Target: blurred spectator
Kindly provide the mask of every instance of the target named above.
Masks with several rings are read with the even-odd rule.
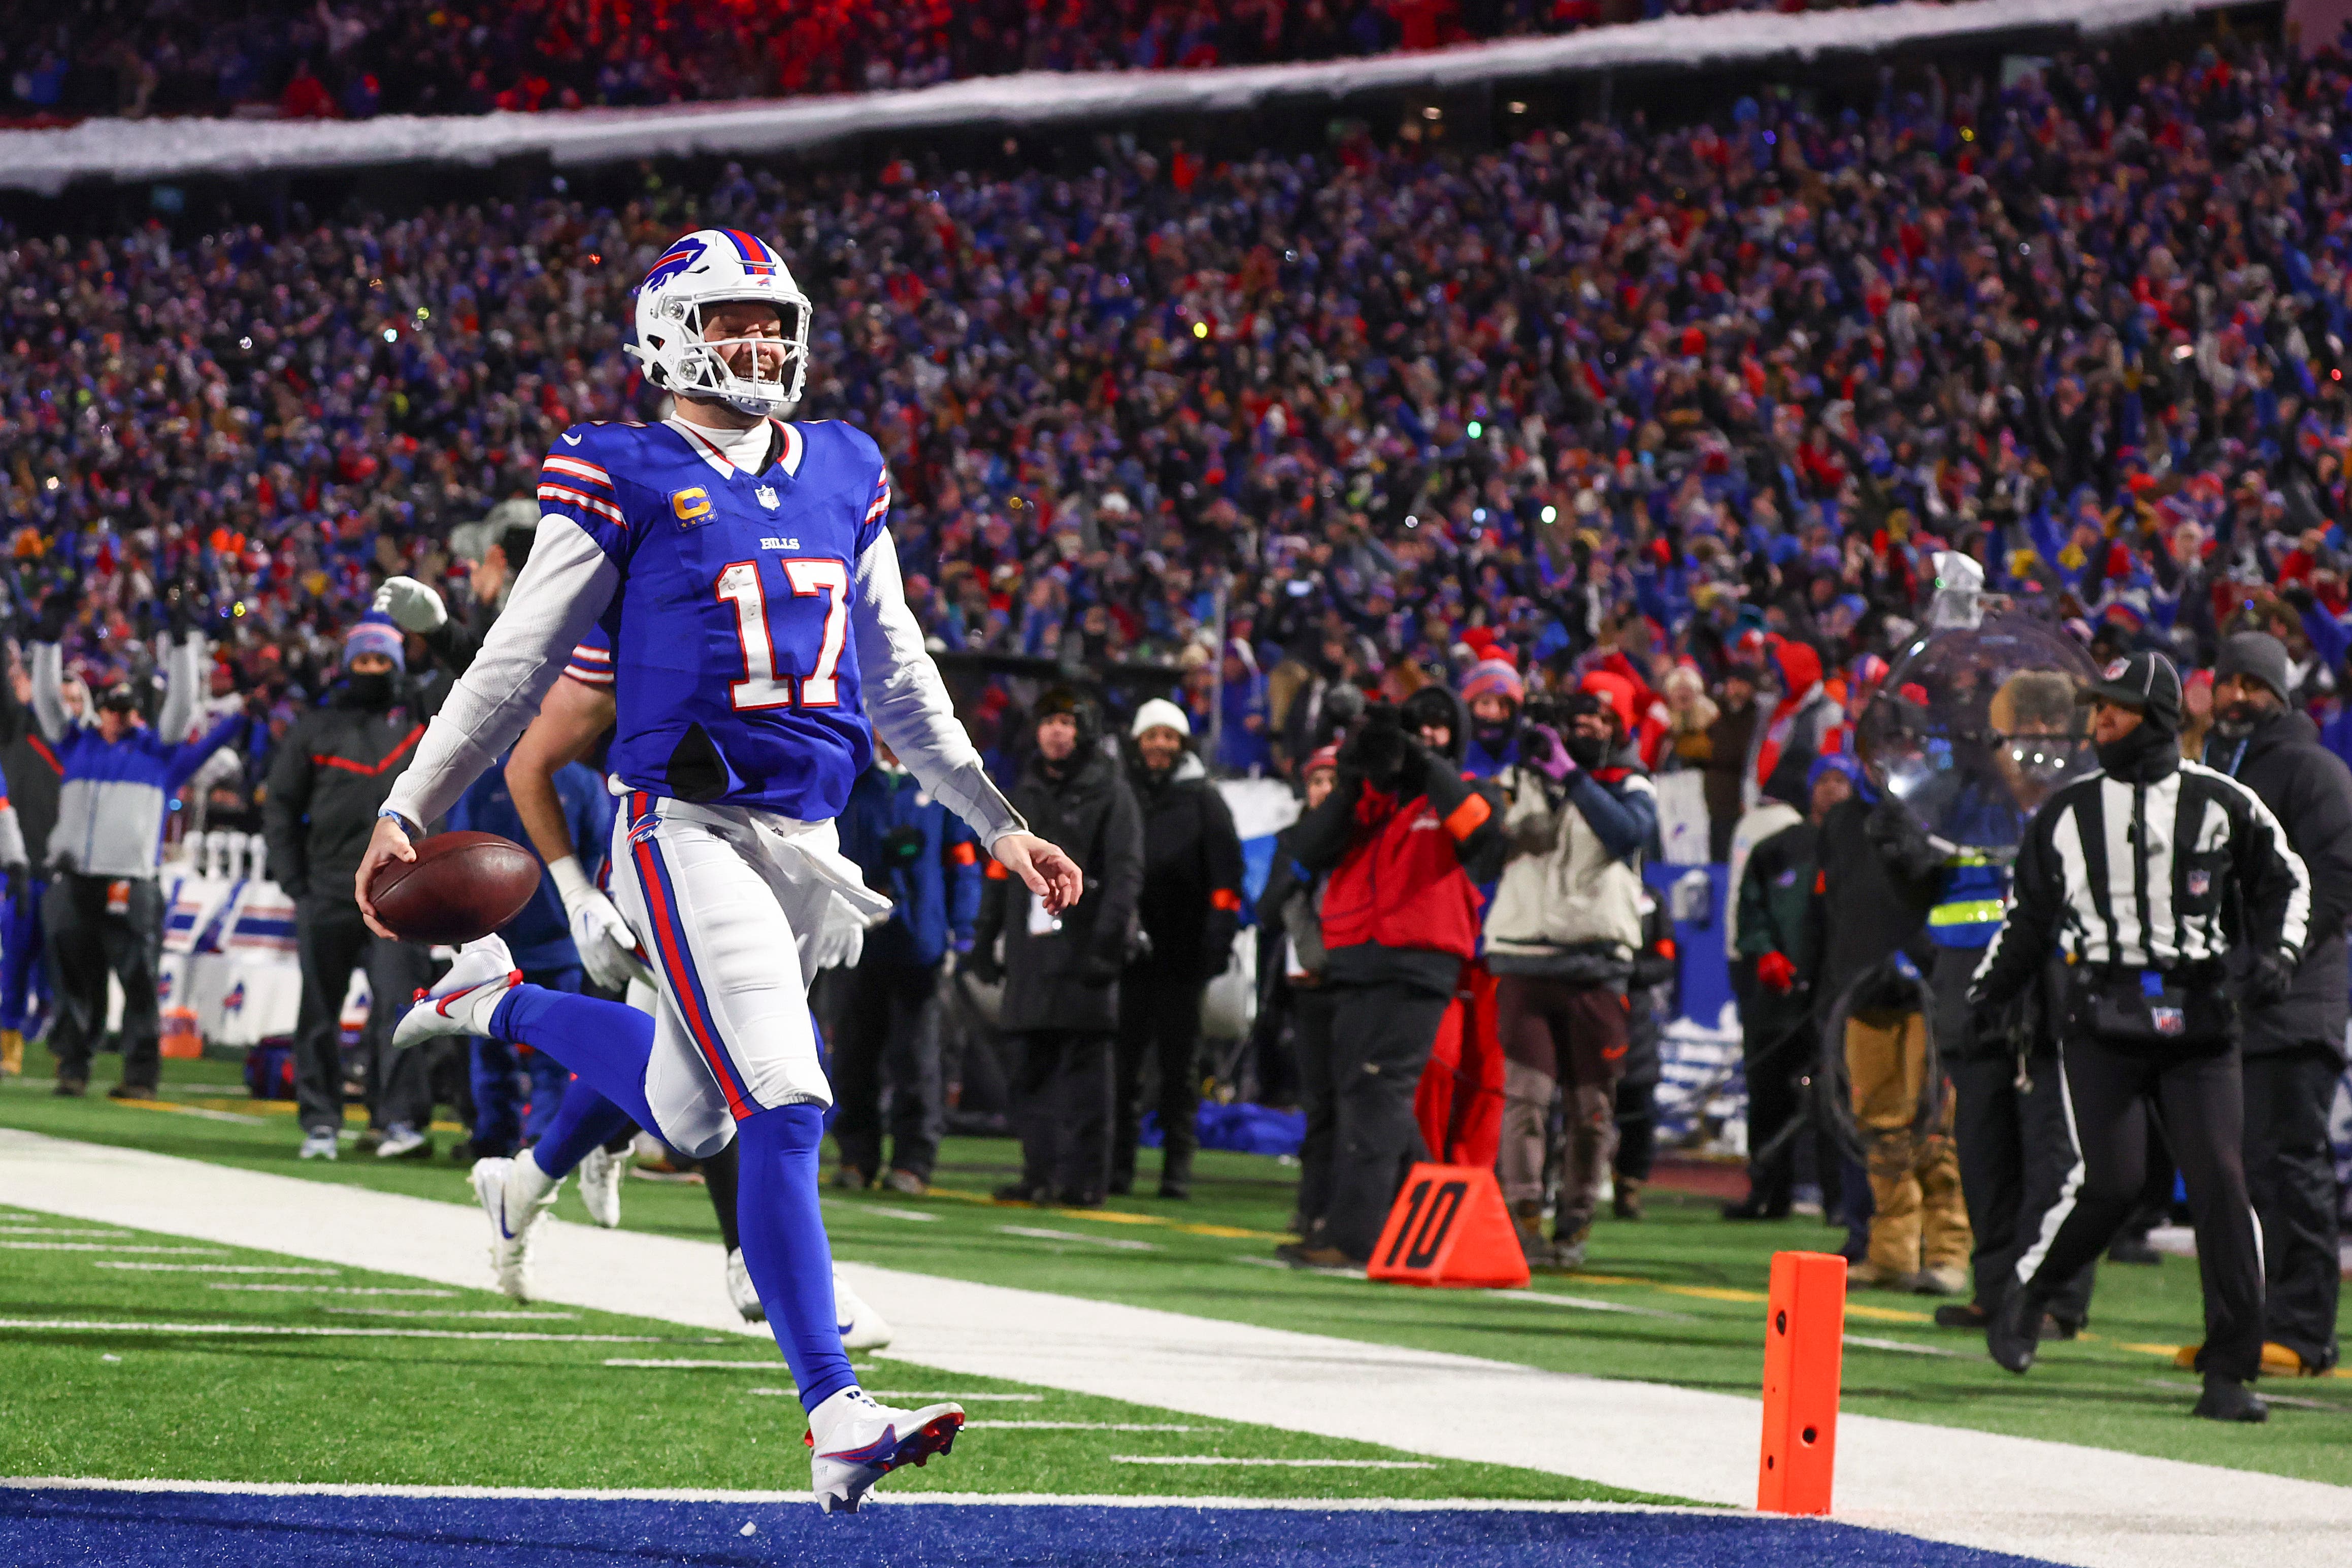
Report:
[[[843,852],[863,869],[867,883],[893,901],[889,918],[867,931],[857,964],[836,976],[829,1071],[838,1109],[832,1129],[839,1154],[837,1184],[861,1189],[879,1180],[891,1190],[916,1196],[927,1189],[946,1120],[940,1042],[941,975],[949,952],[971,952],[982,884],[979,842],[962,821],[922,789],[878,737],[875,762],[857,780],[838,824]],[[888,1084],[891,1150],[885,1164],[881,1097]]]
[[[1669,909],[1650,889],[1643,888],[1643,945],[1634,958],[1629,985],[1628,1048],[1615,1093],[1614,1114],[1617,1136],[1612,1161],[1612,1212],[1618,1219],[1639,1220],[1646,1217],[1642,1195],[1654,1169],[1656,1126],[1656,1091],[1663,1075],[1662,1025],[1678,1014],[1679,956]]]
[[[1015,1090],[1024,1153],[1021,1178],[996,1192],[1000,1199],[1099,1207],[1110,1176],[1110,1125],[1113,1111],[1113,1040],[1119,1023],[1119,981],[1137,937],[1144,847],[1139,809],[1118,765],[1102,748],[1098,716],[1092,704],[1063,687],[1043,695],[1034,711],[1036,750],[1010,797],[1033,831],[1072,855],[1086,874],[1086,890],[1079,901],[1057,917],[992,860],[988,862],[970,968],[980,981],[1004,985],[998,1023],[1022,1053]]]
[[[1616,1086],[1627,1054],[1629,995],[1636,960],[1645,949],[1640,857],[1655,832],[1655,794],[1631,740],[1634,718],[1633,686],[1615,674],[1595,670],[1564,707],[1565,723],[1531,724],[1520,736],[1522,761],[1496,778],[1507,805],[1501,824],[1509,856],[1485,923],[1486,963],[1496,973],[1507,1100],[1500,1162],[1501,1184],[1530,1268],[1579,1268],[1614,1153]],[[1552,1163],[1551,1111],[1555,1095],[1565,1095],[1565,1137],[1551,1237],[1542,1232],[1546,1175]]]
[[[1322,937],[1321,905],[1326,878],[1307,871],[1296,858],[1296,823],[1276,834],[1268,878],[1255,911],[1263,936],[1259,1016],[1254,1027],[1259,1040],[1270,1041],[1286,1020],[1289,1027],[1304,1120],[1297,1206],[1289,1228],[1300,1239],[1313,1238],[1328,1213],[1337,1124],[1331,994],[1327,988],[1328,958]],[[1327,747],[1307,758],[1300,770],[1305,811],[1312,814],[1329,797],[1337,779],[1338,748]]]
[[[1463,722],[1453,695],[1441,686],[1427,686],[1402,711],[1384,705],[1370,707],[1339,748],[1337,783],[1330,795],[1291,829],[1293,856],[1310,873],[1325,875],[1321,936],[1332,1003],[1333,1156],[1322,1222],[1276,1255],[1305,1267],[1361,1265],[1369,1257],[1416,1145],[1412,1097],[1464,964],[1475,952],[1478,919],[1475,883],[1501,853],[1502,833],[1493,795],[1460,777]]]
[[[1162,698],[1140,704],[1129,727],[1135,757],[1128,776],[1140,811],[1144,865],[1138,908],[1145,946],[1121,975],[1109,1191],[1122,1196],[1133,1188],[1147,1059],[1151,1064],[1162,1153],[1159,1196],[1167,1198],[1189,1197],[1201,1086],[1200,1042],[1202,1009],[1206,985],[1227,968],[1242,908],[1243,852],[1230,810],[1190,746],[1192,734],[1184,711]]]
[[[0,778],[16,818],[28,863],[22,873],[9,874],[5,911],[0,911],[0,1072],[22,1072],[23,1045],[37,1017],[49,1009],[51,993],[40,911],[47,887],[47,848],[57,820],[62,772],[58,754],[42,739],[31,697],[31,675],[13,649],[8,652],[6,675],[0,683]]]

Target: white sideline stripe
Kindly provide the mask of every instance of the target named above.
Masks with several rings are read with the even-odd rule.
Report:
[[[0,1240],[0,1249],[14,1249],[101,1252],[111,1254],[142,1254],[225,1255],[228,1249],[219,1248],[147,1245],[118,1245],[96,1242],[73,1242]]]
[[[948,1391],[919,1391],[874,1389],[866,1391],[871,1397],[880,1400],[896,1399],[941,1401],[961,1403],[1001,1402],[1042,1403],[1045,1396],[1034,1394],[983,1393],[961,1393]],[[752,1396],[798,1397],[796,1389],[760,1386],[742,1391]]]
[[[98,1268],[152,1271],[203,1272],[332,1276],[340,1272],[338,1269],[320,1267],[215,1264],[180,1264],[137,1261],[94,1260],[93,1266]],[[286,1287],[291,1289],[309,1287]]]
[[[451,1298],[460,1294],[457,1291],[431,1288],[361,1287],[227,1281],[206,1281],[206,1287],[214,1290],[299,1293],[331,1293],[351,1295]]]
[[[934,1214],[879,1204],[841,1199],[826,1199],[829,1205],[860,1214],[872,1215],[909,1221],[930,1223],[937,1222],[940,1217]]]
[[[1126,1432],[1186,1433],[1220,1430],[1220,1428],[1189,1425],[1043,1420],[982,1420],[964,1422],[964,1430],[1075,1430]]]
[[[0,1319],[0,1330],[67,1332],[146,1333],[194,1335],[317,1337],[420,1338],[507,1342],[622,1343],[660,1343],[657,1336],[550,1333],[520,1331],[504,1332],[393,1328],[387,1327],[156,1322],[86,1320]]]
[[[130,1230],[29,1226],[0,1226],[0,1235],[12,1236],[65,1236],[128,1239],[136,1233]]]
[[[1939,1357],[1956,1357],[1959,1353],[1948,1347],[1929,1345],[1912,1342],[1847,1333],[1842,1336],[1846,1345],[1882,1351]]]
[[[995,1228],[1001,1233],[1023,1238],[1059,1241],[1075,1241],[1117,1249],[1137,1251],[1156,1251],[1161,1249],[1156,1244],[1127,1238],[1092,1235],[1049,1228],[1000,1224]]]
[[[1205,1456],[1153,1456],[1111,1455],[1106,1458],[1112,1463],[1139,1465],[1284,1468],[1288,1469],[1343,1469],[1395,1470],[1437,1469],[1432,1462],[1358,1458],[1288,1458]]]
[[[1094,1395],[1160,1412],[1361,1441],[1371,1431],[1407,1454],[1526,1468],[1652,1493],[1746,1507],[1754,1500],[1760,1406],[1757,1399],[1654,1384],[1545,1372],[1524,1365],[847,1263],[842,1273],[898,1329],[891,1362],[940,1375]],[[1882,1417],[1848,1415],[1840,1422],[1837,1519],[2088,1568],[2228,1568],[2336,1560],[2352,1521],[2352,1489],[2263,1473]],[[465,1288],[484,1286],[484,1219],[477,1207],[0,1129],[0,1201],[81,1222],[126,1225]],[[719,1244],[551,1220],[534,1228],[536,1295],[544,1301],[656,1319],[729,1336],[766,1337],[738,1316],[721,1288]],[[1988,1387],[2013,1385],[1987,1369]]]
[[[693,1359],[606,1358],[602,1364],[606,1367],[620,1368],[688,1370],[748,1370],[772,1373],[780,1368],[776,1361],[724,1362]]]
[[[443,1318],[509,1321],[540,1320],[577,1321],[580,1313],[562,1311],[404,1309],[394,1308],[328,1306],[321,1309],[330,1313],[343,1315],[363,1315],[404,1318]]]
[[[1490,1299],[1593,1312],[1614,1313],[1682,1322],[1697,1322],[1692,1314],[1587,1298],[1523,1289],[1519,1290],[1495,1290],[1484,1292]]]
[[[1471,1499],[1280,1499],[1188,1495],[912,1492],[888,1492],[877,1489],[866,1501],[925,1507],[1172,1508],[1216,1511],[1331,1512],[1497,1512],[1558,1514],[1593,1513],[1663,1513],[1723,1518],[1724,1510],[1597,1501]],[[806,1504],[812,1500],[809,1492],[714,1490],[678,1489],[551,1489],[369,1484],[232,1482],[196,1480],[22,1477],[0,1479],[0,1489],[242,1496],[595,1501],[662,1501],[747,1504]]]

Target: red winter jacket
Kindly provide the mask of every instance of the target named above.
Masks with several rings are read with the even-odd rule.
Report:
[[[1500,815],[1485,788],[1462,779],[1450,759],[1422,755],[1393,792],[1376,789],[1346,766],[1331,798],[1294,829],[1294,852],[1308,869],[1329,872],[1322,905],[1323,941],[1337,967],[1345,968],[1344,949],[1370,947],[1468,958],[1475,953],[1480,924],[1477,878],[1496,869],[1482,862],[1500,847]]]

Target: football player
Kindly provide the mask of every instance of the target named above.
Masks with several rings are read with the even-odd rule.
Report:
[[[908,1411],[877,1405],[856,1385],[837,1326],[816,1176],[827,1085],[806,1000],[806,977],[855,953],[887,904],[839,852],[833,821],[871,756],[875,731],[1052,914],[1077,902],[1084,879],[1069,856],[1034,835],[990,779],[952,709],[901,589],[885,466],[873,439],[841,422],[783,422],[805,383],[812,306],[773,249],[744,231],[700,229],[673,243],[639,286],[633,353],[677,408],[660,423],[589,423],[562,432],[541,472],[541,518],[527,564],[475,664],[452,693],[388,800],[357,876],[358,902],[373,924],[370,885],[520,734],[591,626],[602,626],[612,653],[616,732],[607,766],[626,792],[614,825],[613,889],[620,915],[649,942],[660,1004],[651,1019],[617,1003],[522,986],[495,937],[473,944],[401,1025],[399,1039],[482,1033],[542,1049],[665,1141],[695,1158],[738,1141],[741,1251],[809,1415],[813,1490],[825,1511],[852,1511],[882,1474],[949,1449],[964,1416],[954,1404]]]

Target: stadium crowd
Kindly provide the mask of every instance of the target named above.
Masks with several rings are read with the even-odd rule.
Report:
[[[466,656],[360,620],[390,576],[432,584],[458,624],[478,630],[520,563],[540,457],[566,424],[655,412],[618,349],[630,286],[677,232],[715,224],[773,236],[819,307],[803,417],[853,420],[888,456],[908,596],[939,650],[1177,664],[1182,680],[1130,714],[992,685],[967,716],[1006,774],[1056,798],[1085,772],[1067,741],[1115,723],[1155,790],[1188,742],[1217,770],[1291,778],[1312,803],[1287,851],[1325,962],[1295,1030],[1375,1041],[1399,1066],[1430,1058],[1462,963],[1483,943],[1500,1057],[1455,1039],[1459,1104],[1317,1083],[1327,1168],[1301,1202],[1305,1263],[1361,1261],[1411,1140],[1489,1151],[1524,1221],[1543,1188],[1552,1095],[1567,1104],[1565,1195],[1551,1233],[1522,1224],[1531,1260],[1573,1262],[1614,1159],[1622,1212],[1640,1206],[1619,1131],[1644,1115],[1616,1071],[1634,966],[1576,967],[1587,941],[1655,951],[1639,879],[1617,874],[1656,828],[1649,776],[1699,772],[1716,859],[1761,796],[1817,821],[1839,805],[1845,733],[1919,623],[1940,549],[1976,559],[1992,589],[2042,602],[2100,660],[2161,652],[2190,672],[2175,714],[2198,753],[2221,683],[2262,684],[2352,754],[2337,696],[2352,637],[2343,529],[2352,423],[2340,369],[2351,291],[2352,67],[2240,45],[2131,78],[2105,57],[2066,58],[2010,84],[1894,81],[1870,108],[1820,117],[1769,98],[1685,129],[1591,124],[1469,154],[1349,135],[1321,152],[1223,161],[1105,142],[1091,170],[994,177],[898,162],[877,175],[728,170],[706,190],[659,189],[617,212],[566,198],[225,231],[179,244],[160,225],[106,240],[10,239],[0,259],[0,500],[27,643],[78,661],[94,695],[146,674],[163,612],[213,634],[215,693],[248,693],[243,811],[262,805],[273,739],[344,683],[356,648],[408,672]],[[1449,862],[1422,866],[1428,906],[1348,902],[1352,833],[1412,819],[1420,800],[1450,829]],[[1553,831],[1580,845],[1610,924],[1566,936],[1510,856]],[[1140,1079],[1104,1047],[1024,1081],[1041,1106]],[[1024,1187],[1097,1202],[1090,1147],[1039,1150]],[[1958,1265],[1912,1231],[1907,1262],[1871,1258],[1881,1282],[1961,1291]],[[1873,1166],[1846,1184],[1917,1207],[1939,1176]],[[1034,1030],[1109,1037],[1129,1020],[1039,1005]],[[1550,806],[1495,808],[1465,772]],[[2249,631],[2279,649],[2222,661],[2226,639]],[[1203,871],[1196,893],[1224,915],[1236,890]],[[1133,1158],[1125,1126],[1103,1129],[1103,1157]]]
[[[1066,0],[1052,6],[1000,0],[801,0],[775,5],[714,0],[533,0],[465,9],[384,5],[382,0],[252,0],[199,8],[182,0],[83,0],[62,12],[24,13],[0,23],[1,108],[19,117],[175,114],[364,119],[379,113],[471,114],[916,88],[950,79],[1026,71],[1143,70],[1329,59],[1561,32],[1661,16],[1748,9],[1805,10],[1803,0]]]

